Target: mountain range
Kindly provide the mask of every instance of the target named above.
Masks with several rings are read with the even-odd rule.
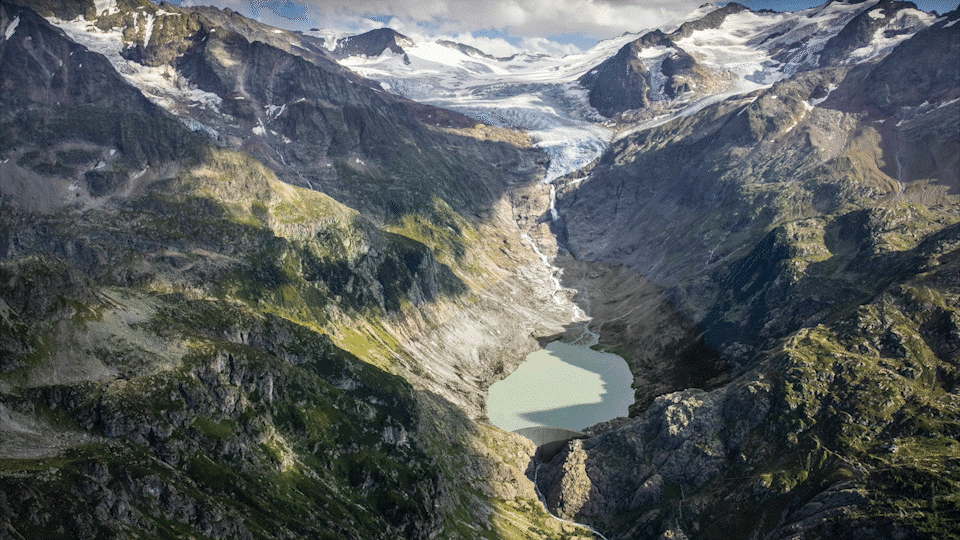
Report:
[[[227,9],[127,0],[0,0],[0,538],[60,538],[615,539],[960,538],[960,61],[960,11],[925,13],[908,1],[835,1],[795,13],[706,4],[677,23],[622,35],[564,59],[528,52],[500,58],[455,41],[416,41],[387,28],[343,38],[330,31],[294,32],[267,26]],[[628,416],[592,427],[542,464],[530,439],[493,427],[486,415],[486,390],[548,341],[576,338],[586,327],[630,365],[636,400]]]

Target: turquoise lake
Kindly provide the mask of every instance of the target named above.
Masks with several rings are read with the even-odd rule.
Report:
[[[490,387],[487,400],[488,417],[493,424],[507,431],[534,426],[549,426],[579,431],[598,423],[627,415],[629,406],[634,403],[634,393],[631,384],[633,378],[624,359],[614,354],[595,351],[586,347],[556,341],[549,344],[543,349],[529,354],[524,362],[509,376]]]

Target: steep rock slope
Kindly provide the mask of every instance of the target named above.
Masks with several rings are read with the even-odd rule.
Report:
[[[547,201],[535,181],[543,169],[537,152],[432,129],[416,121],[416,110],[299,54],[251,41],[194,11],[136,2],[113,5],[96,17],[92,3],[78,13],[91,19],[63,20],[76,14],[55,3],[38,5],[65,33],[26,7],[0,3],[0,83],[3,89],[0,246],[0,347],[0,504],[4,536],[78,538],[164,537],[311,538],[531,538],[569,536],[579,530],[548,519],[523,473],[533,449],[520,438],[477,423],[484,385],[538,344],[534,337],[560,332],[575,314],[555,290],[544,289],[550,272],[519,238],[518,214],[530,234]],[[297,109],[314,127],[298,139],[297,151],[338,157],[340,187],[329,192],[343,201],[359,201],[394,178],[411,191],[397,208],[378,198],[354,210],[329,195],[280,181],[299,172],[266,158],[282,140],[251,132],[275,95],[295,101],[292,92],[308,93],[315,101]],[[167,18],[185,46],[149,53],[158,19]],[[350,168],[338,151],[377,167],[376,173]],[[465,164],[439,150],[459,143]],[[473,332],[479,339],[462,342],[449,329]],[[231,58],[250,67],[257,79],[229,64]],[[381,141],[404,145],[402,154],[377,145]],[[337,136],[347,150],[330,150]]]
[[[566,245],[578,259],[624,265],[652,282],[653,293],[678,308],[698,330],[682,346],[703,338],[701,352],[689,358],[691,368],[702,372],[691,388],[649,399],[634,419],[611,424],[587,441],[577,441],[539,471],[540,486],[558,515],[590,523],[612,538],[793,538],[870,538],[879,533],[906,538],[941,538],[957,536],[958,371],[958,258],[960,105],[955,96],[960,80],[953,59],[960,50],[960,12],[954,10],[885,53],[857,65],[808,69],[763,91],[723,101],[688,116],[627,135],[613,145],[585,177],[571,180],[558,199]],[[671,370],[637,360],[652,357],[631,335],[646,335],[659,319],[626,317],[600,338],[630,356],[641,381]],[[679,360],[674,343],[660,344],[665,358]],[[715,375],[716,360],[725,365],[726,377]],[[691,381],[679,379],[673,389],[682,390]]]
[[[588,91],[590,104],[605,116],[625,120],[651,120],[680,111],[699,102],[714,102],[711,97],[718,94],[743,94],[790,77],[799,72],[818,68],[855,64],[884,55],[894,46],[930,24],[933,16],[917,9],[913,3],[885,0],[881,2],[832,2],[797,13],[750,10],[738,3],[730,3],[699,18],[685,22],[670,33],[654,30],[625,45],[614,55],[588,71],[577,80]]]
[[[412,42],[409,38],[389,28],[383,28],[374,30],[361,34],[344,38],[338,41],[336,47],[332,53],[335,57],[340,59],[352,56],[377,57],[389,50],[392,54],[405,55],[404,46],[412,46]],[[405,62],[409,64],[409,58],[405,58]]]
[[[668,100],[690,91],[699,84],[704,84],[708,75],[687,52],[674,44],[674,40],[689,37],[696,31],[717,28],[728,15],[746,10],[745,6],[732,2],[702,18],[682,24],[680,28],[670,34],[655,30],[623,46],[616,55],[604,61],[579,79],[580,84],[589,90],[589,103],[606,117],[629,110],[645,108],[653,100]],[[652,72],[643,66],[642,58],[656,59],[651,66]]]

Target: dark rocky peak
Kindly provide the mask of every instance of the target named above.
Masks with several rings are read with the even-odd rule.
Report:
[[[70,21],[82,16],[102,31],[120,31],[123,42],[122,57],[149,67],[173,64],[206,37],[210,30],[218,27],[242,35],[247,41],[260,41],[304,58],[329,70],[347,73],[323,46],[322,40],[301,34],[275,28],[243,16],[227,8],[221,9],[212,6],[184,7],[165,2],[155,3],[149,0],[118,0],[98,13],[92,0],[74,2],[67,0],[23,0],[23,2],[43,15]]]
[[[118,0],[116,7],[100,15],[96,20],[96,26],[102,30],[118,30],[122,32],[125,48],[122,55],[129,60],[153,67],[171,63],[185,54],[207,36],[212,29],[218,28],[241,35],[248,41],[259,41],[307,59],[330,70],[343,71],[322,45],[311,38],[263,24],[243,16],[227,8],[221,9],[209,6],[186,8],[164,3],[158,6],[147,0]]]
[[[875,41],[878,31],[887,27],[883,34],[884,39],[915,32],[926,26],[919,18],[909,16],[899,17],[901,12],[908,9],[919,10],[913,2],[905,2],[890,0],[883,0],[874,6],[865,10],[856,16],[835,36],[828,41],[820,54],[819,67],[832,67],[847,63],[851,52],[870,45]]]
[[[201,40],[199,46],[177,61],[176,65],[179,72],[199,88],[216,94],[241,108],[223,111],[241,119],[255,120],[256,115],[251,110],[261,106],[280,106],[286,103],[309,101],[338,107],[363,106],[386,107],[394,101],[389,94],[376,90],[376,84],[361,78],[339,66],[334,69],[327,69],[328,65],[318,65],[302,57],[260,41],[251,41],[241,34],[222,27],[214,27]],[[239,109],[251,109],[249,117]]]
[[[917,107],[925,102],[933,106],[960,98],[960,48],[960,10],[955,10],[927,28],[920,31],[900,44],[872,68],[866,76],[856,78],[850,77],[838,90],[838,103],[842,99],[855,106],[863,107],[874,115],[885,117],[901,112],[904,107]]]
[[[21,0],[16,3],[29,7],[45,18],[52,16],[65,20],[72,20],[82,16],[92,21],[97,15],[94,0]]]
[[[148,66],[154,67],[170,63],[183,55],[205,37],[212,25],[197,13],[165,4],[163,8],[158,8],[147,0],[130,0],[128,4],[138,3],[136,9],[125,9],[115,13],[102,16],[97,19],[96,26],[105,31],[120,29],[123,35],[124,47],[122,54],[126,59]]]
[[[647,107],[651,101],[669,100],[693,89],[704,80],[705,74],[692,56],[676,45],[675,41],[690,36],[696,31],[719,28],[728,16],[750,10],[741,4],[730,3],[699,19],[685,23],[669,35],[660,30],[654,30],[623,46],[616,55],[606,60],[580,78],[580,82],[589,92],[590,104],[602,114],[609,117],[623,112]],[[655,62],[658,66],[652,76],[640,59],[642,49],[661,47],[674,49],[669,55]]]
[[[91,22],[102,31],[119,31],[123,41],[123,57],[147,66],[157,66],[167,63],[183,54],[191,47],[202,26],[200,16],[188,9],[166,3],[156,4],[148,0],[118,0],[99,12],[92,0],[73,1],[67,0],[22,0],[21,3],[31,8],[44,17],[53,17],[63,20],[72,20],[82,17]]]
[[[470,56],[480,57],[493,60],[505,60],[505,58],[500,57],[496,57],[471,46],[456,42],[444,40],[439,40],[437,43],[444,46],[455,49]]]
[[[640,109],[648,106],[650,102],[674,98],[693,89],[703,78],[703,74],[694,58],[675,43],[673,35],[666,34],[659,30],[654,30],[625,45],[614,55],[581,77],[580,83],[590,91],[590,104],[603,115],[612,116],[630,110]],[[668,54],[654,61],[653,75],[644,65],[640,55],[643,50],[658,47],[670,49]]]
[[[673,46],[673,39],[669,36],[660,30],[656,29],[641,36],[636,42],[643,47],[669,46]]]
[[[65,199],[56,194],[55,183],[37,179],[55,179],[73,182],[75,189],[70,195],[80,197],[82,192],[92,198],[108,195],[134,175],[148,167],[159,168],[172,161],[189,158],[200,142],[178,122],[120,76],[104,56],[74,42],[31,9],[0,2],[0,26],[13,30],[0,36],[0,105],[4,113],[0,126],[0,147],[17,166],[6,170],[8,183],[4,187],[16,186],[10,193],[16,203],[30,209],[46,211],[64,204]]]
[[[325,39],[272,27],[246,17],[228,8],[220,9],[210,6],[200,6],[192,9],[213,25],[219,26],[241,35],[248,41],[259,41],[290,53],[295,54],[328,69],[343,71],[335,61],[330,53],[325,47]]]
[[[7,30],[0,38],[0,82],[3,93],[2,102],[20,99],[49,105],[79,102],[95,102],[108,103],[128,108],[135,108],[145,100],[134,90],[128,87],[103,56],[89,52],[86,48],[71,41],[60,31],[31,9],[0,2],[0,26]]]
[[[639,51],[643,47],[639,39],[624,45],[616,54],[582,76],[580,80],[581,85],[588,89],[590,104],[605,116],[611,116],[627,110],[643,108],[649,103],[647,92],[649,88],[649,73],[639,58]]]
[[[403,48],[414,45],[411,39],[389,28],[381,28],[357,35],[348,37],[338,41],[337,46],[333,53],[334,57],[341,59],[353,56],[360,56],[375,57],[379,56],[389,49],[392,53],[405,55],[405,62],[410,63]]]
[[[750,11],[748,7],[732,2],[718,9],[699,19],[682,24],[679,28],[669,35],[677,39],[688,37],[695,32],[700,30],[715,29],[720,27],[727,16],[745,11]]]

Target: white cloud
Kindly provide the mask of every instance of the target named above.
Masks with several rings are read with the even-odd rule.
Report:
[[[533,37],[524,37],[518,47],[522,50],[546,53],[555,57],[561,57],[570,54],[574,54],[582,51],[574,45],[566,44],[561,44],[542,37],[535,36]]]
[[[550,36],[577,35],[598,40],[657,27],[687,15],[696,9],[705,0],[490,0],[484,3],[473,0],[291,0],[297,4],[306,5],[308,21],[289,20],[265,7],[261,9],[258,20],[271,25],[296,30],[306,30],[312,27],[357,33],[388,26],[418,41],[447,39],[469,45],[496,56],[508,56],[524,50],[547,53],[556,56],[580,52],[576,46],[548,40]],[[228,7],[247,16],[252,16],[250,0],[185,0],[184,4],[214,3],[220,7]]]
[[[637,31],[655,27],[686,14],[697,8],[703,0],[651,1],[597,0],[491,0],[483,3],[469,0],[306,0],[311,17],[329,26],[338,26],[351,20],[356,21],[369,16],[391,16],[407,25],[452,35],[487,29],[498,29],[515,36],[540,37],[572,33],[582,33],[594,38],[607,38],[628,31]]]

